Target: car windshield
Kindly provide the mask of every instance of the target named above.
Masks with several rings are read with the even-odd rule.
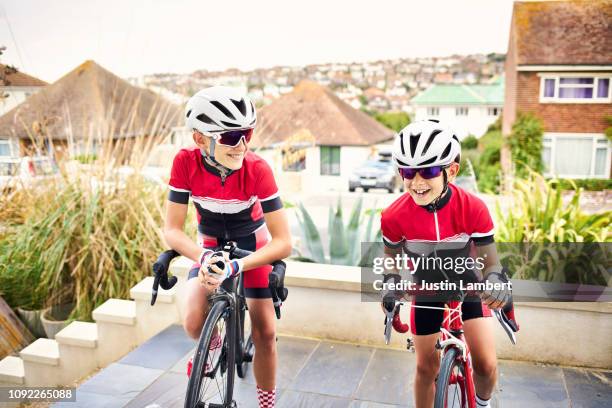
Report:
[[[369,167],[373,167],[381,169],[386,169],[390,166],[390,162],[386,162],[371,160],[373,161],[368,161],[364,163],[361,167],[365,168]]]

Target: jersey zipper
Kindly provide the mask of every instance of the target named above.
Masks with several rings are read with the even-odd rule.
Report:
[[[440,235],[438,219],[437,215],[437,211],[434,207],[434,221],[435,225],[436,235],[437,242],[441,241],[440,240]]]
[[[226,241],[229,240],[229,235],[226,224],[226,215],[222,211],[223,229],[224,238]],[[222,171],[220,175],[221,179],[221,187],[224,192],[226,176],[227,178],[227,174],[223,172]],[[225,194],[221,194],[224,196],[225,198]]]

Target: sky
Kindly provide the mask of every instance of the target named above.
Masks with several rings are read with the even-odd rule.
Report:
[[[7,47],[0,62],[13,65],[22,71],[52,83],[87,59],[91,59],[123,78],[163,72],[189,73],[199,69],[220,70],[231,68],[250,69],[280,65],[299,66],[316,63],[366,61],[382,59],[436,56],[477,53],[506,52],[512,9],[512,0],[300,0],[102,0],[0,0],[0,44]]]

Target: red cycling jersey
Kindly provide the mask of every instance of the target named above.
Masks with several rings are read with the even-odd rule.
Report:
[[[490,214],[484,202],[477,197],[450,183],[447,191],[440,199],[435,207],[431,204],[426,206],[417,205],[408,193],[404,194],[383,211],[381,217],[381,225],[383,240],[386,246],[394,248],[402,246],[410,251],[419,243],[430,242],[440,242],[449,243],[448,247],[460,249],[466,247],[472,242],[477,245],[484,245],[493,242],[494,228]]]
[[[450,183],[447,191],[438,201],[436,205],[418,206],[407,192],[382,212],[381,223],[384,244],[388,247],[401,248],[408,254],[416,257],[436,251],[438,257],[468,257],[474,254],[473,245],[485,245],[494,242],[494,227],[489,211],[482,200]],[[414,335],[430,335],[438,332],[442,323],[444,302],[434,298],[417,295],[413,301],[413,305],[426,307],[412,307],[410,328]],[[492,316],[490,311],[477,296],[468,296],[462,304],[462,319],[466,321],[471,319]],[[444,279],[437,267],[432,268],[418,268],[415,276],[417,283],[427,280],[431,282]],[[474,279],[468,274],[465,279]]]
[[[190,195],[197,210],[198,230],[201,234],[226,239],[243,237],[254,233],[264,222],[263,213],[279,210],[282,206],[275,180],[271,169],[267,163],[253,152],[248,151],[245,156],[242,167],[238,170],[231,172],[223,179],[217,169],[205,162],[198,147],[179,151],[174,160],[171,172],[169,200],[178,203],[187,204]]]
[[[269,240],[269,234],[264,222],[263,214],[283,208],[271,168],[263,159],[250,151],[246,154],[241,168],[222,177],[219,170],[207,163],[198,148],[181,149],[175,157],[171,171],[169,201],[188,205],[190,195],[197,210],[198,226],[198,242],[202,247],[213,248],[220,246],[231,240],[236,242],[241,249],[255,251],[265,245]],[[245,272],[244,278],[245,296],[251,298],[271,298],[268,288],[268,276],[272,268],[269,264]],[[195,263],[188,274],[189,279],[197,277],[201,265]]]

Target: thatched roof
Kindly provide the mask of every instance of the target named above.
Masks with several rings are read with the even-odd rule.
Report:
[[[85,62],[54,83],[43,88],[38,92],[0,118],[0,136],[16,136],[20,138],[27,138],[33,134],[41,134],[56,139],[80,139],[93,137],[102,139],[131,137],[142,135],[158,135],[177,125],[182,117],[180,108],[151,91],[135,87],[90,60]]]
[[[608,65],[612,63],[612,0],[570,0],[572,1],[528,2],[514,2],[509,52],[516,53],[516,64],[521,65]]]
[[[385,127],[366,114],[352,107],[340,99],[330,90],[312,81],[304,80],[297,84],[291,92],[282,96],[277,100],[259,110],[257,130],[251,145],[255,147],[266,147],[284,141],[298,133],[303,132],[310,133],[314,138],[316,145],[347,146],[347,145],[366,146],[390,140],[393,136],[393,131]]]
[[[5,72],[5,76],[0,82],[0,87],[41,87],[47,85],[47,83],[37,78],[31,76],[22,72],[11,69],[8,65],[0,64],[0,71]]]

